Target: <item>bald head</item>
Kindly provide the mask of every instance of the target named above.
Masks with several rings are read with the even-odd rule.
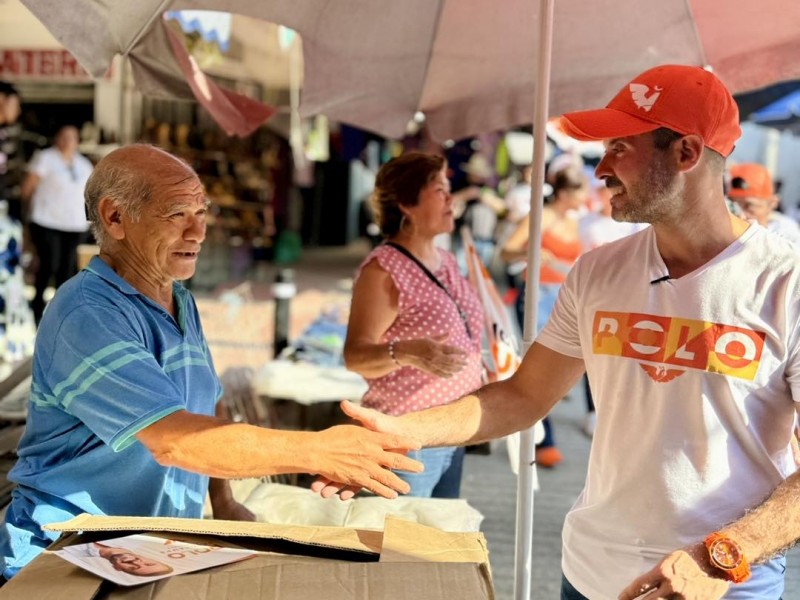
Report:
[[[105,156],[97,165],[87,183],[85,191],[85,201],[89,220],[96,240],[102,249],[107,240],[99,212],[100,201],[104,198],[112,199],[122,213],[137,221],[141,214],[142,207],[152,200],[154,191],[160,187],[176,184],[189,179],[196,179],[197,175],[185,162],[157,147],[145,144],[131,144],[117,149]]]
[[[141,170],[148,172],[165,167],[181,169],[188,172],[192,172],[190,167],[183,161],[162,149],[152,145],[136,143],[123,146],[106,155],[98,164],[96,168],[101,169],[104,165],[115,166],[127,165],[134,170]]]

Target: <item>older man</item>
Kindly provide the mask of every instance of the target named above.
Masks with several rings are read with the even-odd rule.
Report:
[[[466,444],[504,435],[540,420],[586,370],[595,396],[597,422],[585,488],[564,523],[562,600],[655,599],[779,600],[783,591],[784,549],[800,538],[800,473],[796,473],[790,445],[800,397],[800,251],[763,228],[728,213],[723,191],[725,162],[740,134],[736,104],[723,84],[711,73],[696,67],[667,65],[646,71],[625,86],[605,109],[566,114],[561,120],[564,131],[581,140],[603,140],[607,151],[595,170],[612,192],[612,215],[616,220],[652,223],[652,227],[585,254],[569,274],[549,321],[514,376],[449,405],[394,418],[345,404],[346,411],[375,430],[416,434],[424,446]],[[327,496],[341,486],[319,482],[313,486]]]
[[[17,484],[0,535],[4,577],[11,577],[53,540],[53,534],[43,532],[40,526],[82,513],[149,516],[200,517],[210,478],[212,507],[216,518],[253,519],[251,514],[233,500],[224,479],[298,472],[320,473],[366,487],[387,498],[409,489],[390,469],[420,470],[422,466],[402,454],[415,445],[402,436],[367,432],[355,426],[335,427],[318,433],[271,430],[215,418],[215,404],[222,392],[203,333],[193,298],[177,281],[192,276],[206,229],[207,200],[201,183],[190,167],[162,150],[147,145],[132,145],[116,150],[100,161],[87,184],[85,192],[88,216],[101,251],[85,269],[60,288],[45,313],[36,340],[30,409],[17,463],[8,478]]]
[[[768,170],[762,165],[755,163],[742,163],[731,167],[729,171],[730,183],[728,196],[740,209],[744,217],[754,220],[767,229],[796,244],[800,244],[800,227],[794,219],[775,210],[780,202],[775,192],[773,182]]]

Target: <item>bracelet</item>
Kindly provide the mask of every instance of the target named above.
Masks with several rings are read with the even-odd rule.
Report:
[[[388,343],[388,352],[390,357],[394,364],[398,366],[402,367],[397,358],[395,352],[395,344],[399,341],[396,337]]]

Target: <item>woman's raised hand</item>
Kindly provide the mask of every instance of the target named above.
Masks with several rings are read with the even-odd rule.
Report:
[[[463,369],[467,362],[468,353],[457,347],[444,343],[449,337],[450,333],[444,333],[425,338],[399,341],[395,345],[395,354],[399,363],[404,366],[411,366],[443,378],[451,377]]]

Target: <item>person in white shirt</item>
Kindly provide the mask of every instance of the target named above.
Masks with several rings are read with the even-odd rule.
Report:
[[[548,322],[512,377],[489,385],[449,405],[394,418],[343,402],[344,411],[373,430],[414,435],[425,446],[477,443],[522,429],[541,419],[586,371],[596,398],[597,422],[584,489],[563,524],[562,600],[622,600],[667,598],[682,600],[779,600],[784,588],[785,550],[800,538],[800,475],[793,460],[792,439],[800,398],[800,249],[727,211],[723,188],[725,161],[741,134],[736,103],[719,78],[699,67],[666,65],[647,70],[621,89],[605,108],[566,114],[559,119],[565,132],[580,140],[603,140],[606,151],[595,172],[612,191],[612,216],[619,221],[651,223],[651,227],[583,255],[567,276]],[[353,493],[341,483],[319,480],[312,487],[324,496]]]
[[[774,191],[773,181],[766,167],[755,163],[742,163],[729,168],[730,182],[729,197],[739,208],[744,218],[754,220],[767,229],[796,244],[800,244],[800,227],[794,219],[775,210],[778,204],[778,198]]]
[[[531,196],[532,192],[531,188],[532,166],[528,164],[521,169],[521,174],[520,181],[513,186],[507,193],[504,198],[505,206],[505,215],[504,219],[512,225],[516,225],[520,221],[529,213],[531,205]]]
[[[36,154],[29,166],[28,173],[22,184],[21,193],[23,200],[31,200],[29,227],[32,240],[37,252],[38,264],[35,280],[36,294],[31,304],[37,324],[40,320],[45,306],[44,293],[53,277],[57,288],[77,272],[77,248],[89,227],[85,213],[83,191],[93,168],[92,163],[77,151],[79,139],[77,127],[63,125],[56,134],[53,146]]]

